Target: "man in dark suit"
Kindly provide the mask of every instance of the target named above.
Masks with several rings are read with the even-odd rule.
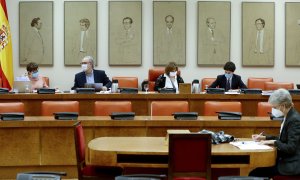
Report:
[[[281,125],[279,136],[262,135],[264,133],[256,134],[252,135],[252,139],[256,141],[260,141],[260,144],[270,145],[274,146],[277,150],[277,158],[276,165],[272,167],[265,167],[257,168],[250,172],[250,176],[268,177],[271,178],[276,175],[300,175],[300,115],[294,107],[290,93],[285,89],[279,89],[274,91],[270,97],[268,102],[272,105],[272,115],[276,117],[283,116],[283,121]]]
[[[83,58],[81,64],[82,72],[76,74],[75,76],[74,85],[72,88],[73,89],[79,88],[83,88],[85,83],[103,83],[103,90],[106,90],[111,87],[111,82],[107,76],[104,70],[95,70],[94,67],[94,62],[93,57],[89,56],[87,56]]]
[[[247,88],[247,87],[243,82],[241,79],[241,76],[234,74],[234,72],[236,68],[234,63],[232,62],[227,62],[224,66],[225,73],[226,74],[218,75],[216,80],[208,87],[211,88],[217,88],[215,87],[224,88],[226,92],[227,91],[230,89],[234,89]]]

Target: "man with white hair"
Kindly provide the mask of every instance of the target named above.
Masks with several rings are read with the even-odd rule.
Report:
[[[107,76],[104,70],[95,70],[94,67],[94,60],[92,56],[85,56],[82,60],[81,64],[82,72],[76,74],[75,76],[74,85],[72,88],[73,89],[79,88],[83,88],[86,82],[87,83],[103,83],[103,90],[106,90],[106,88],[110,88],[111,86],[111,82]]]
[[[278,89],[271,95],[268,102],[272,105],[272,115],[276,117],[283,116],[283,121],[280,129],[279,136],[275,136],[265,135],[263,133],[257,134],[252,135],[253,140],[258,141],[262,144],[274,146],[277,150],[277,158],[276,165],[272,167],[257,168],[250,172],[249,176],[267,177],[271,178],[276,175],[300,175],[300,115],[294,107],[290,93],[285,89]]]

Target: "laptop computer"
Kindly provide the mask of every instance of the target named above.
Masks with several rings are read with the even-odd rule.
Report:
[[[18,92],[20,93],[31,92],[31,82],[29,81],[14,81],[13,88],[14,92],[18,93]]]

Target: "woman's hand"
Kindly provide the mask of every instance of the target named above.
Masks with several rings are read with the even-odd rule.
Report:
[[[252,137],[253,141],[260,142],[258,141],[266,140],[266,136],[259,134],[253,134]]]

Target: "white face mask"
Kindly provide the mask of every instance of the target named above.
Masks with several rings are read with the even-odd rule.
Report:
[[[87,71],[88,66],[86,65],[88,64],[83,64],[81,65],[82,71],[86,72],[84,71]]]
[[[173,72],[170,72],[169,75],[171,77],[175,77],[177,73],[177,71]]]
[[[275,117],[280,117],[284,116],[283,112],[277,109],[273,108],[272,109],[272,115]]]

